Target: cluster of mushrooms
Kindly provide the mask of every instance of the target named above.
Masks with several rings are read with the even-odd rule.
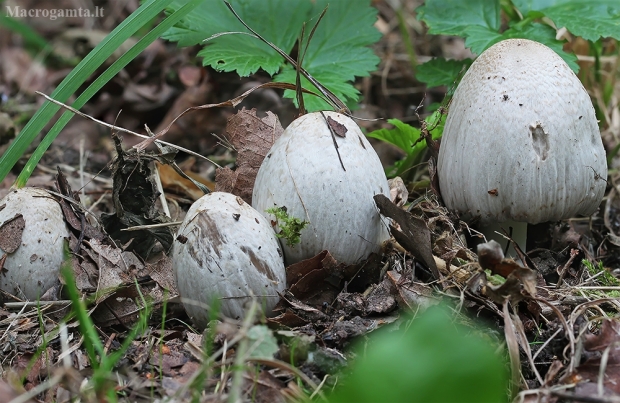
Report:
[[[258,299],[265,313],[270,314],[286,284],[285,267],[328,250],[337,261],[348,264],[358,263],[380,249],[383,242],[389,238],[388,224],[379,214],[373,200],[376,194],[389,195],[389,186],[378,156],[353,120],[336,112],[309,113],[294,121],[274,144],[260,168],[254,187],[252,206],[232,194],[217,192],[207,194],[193,204],[179,229],[173,247],[172,258],[176,281],[187,312],[198,327],[205,327],[209,317],[205,307],[219,298],[221,313],[232,318],[242,318],[249,300]],[[446,206],[466,220],[476,220],[488,229],[487,237],[501,241],[500,228],[513,228],[512,238],[522,249],[526,247],[523,229],[527,224],[565,219],[578,215],[590,215],[598,208],[606,188],[606,157],[590,97],[568,65],[552,50],[540,43],[523,39],[509,39],[496,44],[480,55],[466,73],[454,93],[442,137],[437,168],[442,199]],[[31,195],[19,196],[24,189],[10,193],[0,204],[0,221],[3,227],[20,216],[25,222],[21,244],[10,250],[3,245],[4,264],[0,284],[2,289],[28,299],[35,299],[56,282],[63,253],[63,241],[68,235],[59,207],[49,195],[39,190],[27,190]],[[267,210],[284,207],[288,215],[308,223],[302,231],[299,243],[291,245],[276,238],[277,222]],[[344,136],[333,136],[326,119],[332,119],[346,128]]]

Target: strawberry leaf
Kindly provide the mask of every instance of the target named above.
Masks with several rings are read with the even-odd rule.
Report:
[[[579,68],[574,55],[563,50],[563,42],[556,40],[556,30],[548,25],[531,21],[527,24],[513,23],[506,31],[500,32],[500,9],[499,2],[484,0],[470,0],[466,2],[458,0],[426,0],[425,5],[418,8],[418,18],[424,21],[429,27],[429,33],[435,34],[456,35],[466,38],[465,45],[475,53],[479,54],[501,40],[512,38],[521,38],[535,40],[548,46],[561,56],[567,63],[573,71],[577,72]],[[585,3],[590,4],[589,0],[515,0],[514,4],[523,12],[527,11],[533,19],[538,19],[548,12],[564,16],[571,15],[574,20],[567,19],[576,24],[582,16],[580,13],[575,14],[575,4],[583,4],[583,12],[596,9],[603,20],[608,21],[612,16],[611,10],[617,8],[620,14],[620,6],[612,7],[609,2],[618,2],[618,0],[601,0],[606,6],[593,5],[585,8]],[[605,20],[603,8],[609,13]],[[616,17],[616,28],[619,28]]]
[[[436,58],[418,66],[416,70],[416,76],[417,80],[426,83],[427,87],[448,86],[455,84],[460,73],[466,71],[473,61],[472,59],[456,60],[448,60],[441,58]]]
[[[612,37],[620,40],[620,1],[614,0],[514,0],[513,4],[525,15],[532,13],[540,12],[553,21],[558,28],[565,27],[573,34],[582,37],[587,40],[595,41],[602,37]]]
[[[463,37],[468,36],[467,31],[473,27],[480,28],[485,28],[490,31],[497,32],[500,27],[500,6],[499,1],[477,0],[470,0],[466,1],[458,0],[427,0],[423,6],[417,8],[418,19],[424,21],[429,27],[429,33],[436,34],[454,35]]]
[[[328,6],[327,11],[317,28],[308,46],[302,66],[316,79],[342,100],[350,104],[358,101],[359,93],[351,83],[356,77],[366,76],[378,66],[379,59],[368,46],[380,39],[380,34],[373,26],[376,20],[377,10],[369,6],[370,1],[286,0],[268,0],[256,1],[232,0],[231,4],[240,17],[259,34],[285,52],[290,53],[301,31],[303,23],[307,22],[305,32],[306,40],[320,13]],[[241,77],[253,74],[260,68],[275,77],[273,81],[295,83],[295,70],[275,51],[258,39],[243,34],[227,34],[210,39],[199,53],[203,59],[203,63],[221,71],[236,71]],[[248,32],[221,1],[205,0],[196,10],[164,35],[165,39],[178,42],[182,46],[196,45],[213,35],[228,32]],[[330,108],[327,104],[319,98],[305,94],[304,100],[309,111]],[[313,92],[317,92],[313,85],[303,79],[302,85]],[[294,98],[294,91],[285,91],[285,97]],[[171,9],[180,8],[181,1],[177,0]]]
[[[235,71],[241,76],[247,76],[254,73],[260,68],[272,75],[278,71],[283,61],[279,54],[257,38],[239,34],[224,35],[203,43],[204,40],[214,35],[226,32],[249,32],[228,9],[223,1],[204,0],[193,13],[163,35],[164,39],[178,42],[181,47],[204,43],[205,47],[199,54],[203,59],[203,64],[220,71]],[[251,27],[267,40],[273,43],[287,53],[291,51],[304,21],[308,19],[311,3],[307,1],[268,0],[254,1],[230,0],[231,4],[240,17]],[[173,11],[182,6],[183,1],[176,1],[170,6]]]

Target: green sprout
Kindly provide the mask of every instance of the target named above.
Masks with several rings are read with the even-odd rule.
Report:
[[[300,242],[301,231],[306,227],[309,222],[298,219],[289,215],[285,206],[275,207],[266,210],[266,212],[275,216],[277,223],[281,231],[276,232],[277,237],[285,239],[288,246],[294,246]]]
[[[586,259],[582,259],[582,263],[586,268],[588,272],[591,276],[597,275],[598,281],[604,286],[620,286],[620,281],[613,276],[609,271],[604,268],[603,262],[599,261],[597,265],[594,264]]]

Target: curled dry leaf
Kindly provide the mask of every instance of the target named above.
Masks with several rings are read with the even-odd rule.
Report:
[[[216,191],[228,192],[241,197],[247,202],[251,204],[253,187],[259,167],[275,141],[282,134],[283,129],[276,115],[270,112],[263,118],[258,117],[255,109],[249,110],[243,109],[229,118],[226,128],[225,138],[237,151],[237,167],[235,172],[228,168],[218,169],[216,173]]]
[[[197,187],[191,180],[182,176],[170,165],[166,165],[156,162],[156,166],[160,177],[163,189],[167,191],[171,191],[177,194],[190,197],[193,201],[197,200],[204,195],[204,192]],[[191,157],[188,164],[184,163],[179,165],[179,168],[183,169],[186,175],[201,183],[210,189],[214,189],[214,184],[196,173],[189,171],[190,166],[195,162],[195,158]]]
[[[592,383],[596,382],[599,378],[602,369],[604,369],[603,383],[604,389],[603,395],[608,396],[620,393],[620,321],[617,319],[604,319],[599,332],[597,335],[589,334],[585,336],[584,346],[586,350],[602,352],[598,355],[593,356],[576,368],[576,372],[580,379],[588,380]],[[602,357],[606,357],[604,361]]]
[[[394,290],[393,295],[395,296],[401,307],[406,307],[414,312],[419,309],[423,310],[433,305],[439,304],[439,300],[432,295],[432,290],[429,286],[417,283],[406,278],[396,271],[390,271],[386,273],[390,283]]]
[[[341,265],[336,261],[328,251],[324,251],[309,259],[303,260],[288,267],[286,276],[290,292],[297,298],[312,306],[320,306],[324,302],[331,303],[339,293],[342,269]]]
[[[480,266],[484,269],[489,269],[494,274],[498,274],[505,278],[506,278],[515,270],[523,268],[513,260],[504,258],[504,254],[501,245],[493,239],[489,242],[480,244],[477,247],[478,259]]]
[[[601,351],[612,345],[614,343],[620,342],[620,320],[604,319],[598,334],[585,334],[584,348],[589,351]]]
[[[406,203],[408,199],[409,193],[401,177],[397,177],[388,180],[388,184],[390,189],[390,197],[391,201],[399,207],[401,207]]]

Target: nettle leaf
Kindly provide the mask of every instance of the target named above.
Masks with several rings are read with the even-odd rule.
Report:
[[[449,86],[455,84],[458,77],[462,72],[466,71],[473,61],[472,59],[456,60],[447,60],[443,58],[436,58],[418,66],[416,70],[416,78],[420,81],[426,83],[428,87]]]
[[[535,12],[540,12],[553,21],[558,28],[565,27],[573,34],[582,37],[587,40],[595,41],[602,37],[612,37],[620,40],[620,1],[616,0],[514,0],[513,4],[525,15]]]
[[[424,21],[429,27],[429,33],[462,36],[467,36],[467,30],[475,26],[485,27],[492,31],[499,31],[501,21],[500,18],[500,1],[478,0],[427,0],[423,6],[417,8],[418,19]]]
[[[285,52],[290,53],[301,31],[302,25],[306,22],[306,40],[320,13],[329,5],[326,13],[309,44],[302,66],[315,78],[345,102],[354,103],[359,99],[359,93],[351,83],[356,77],[368,76],[369,72],[375,70],[380,60],[368,46],[376,42],[382,36],[374,26],[377,16],[377,10],[370,6],[370,0],[358,1],[300,0],[231,0],[231,4],[242,19],[262,36]],[[272,76],[281,70],[273,81],[295,83],[295,71],[291,66],[285,65],[282,57],[258,39],[239,34],[227,34],[211,39],[199,53],[203,59],[203,63],[221,71],[236,71],[241,77],[252,74],[261,68]],[[182,46],[196,45],[212,35],[228,32],[248,32],[221,1],[205,0],[193,13],[164,35],[165,39],[176,41]],[[309,111],[329,108],[328,104],[315,96],[304,94],[304,100]],[[316,92],[313,86],[304,79],[303,87]],[[285,97],[295,98],[294,91],[285,91]],[[181,6],[181,0],[174,2],[173,10]]]

